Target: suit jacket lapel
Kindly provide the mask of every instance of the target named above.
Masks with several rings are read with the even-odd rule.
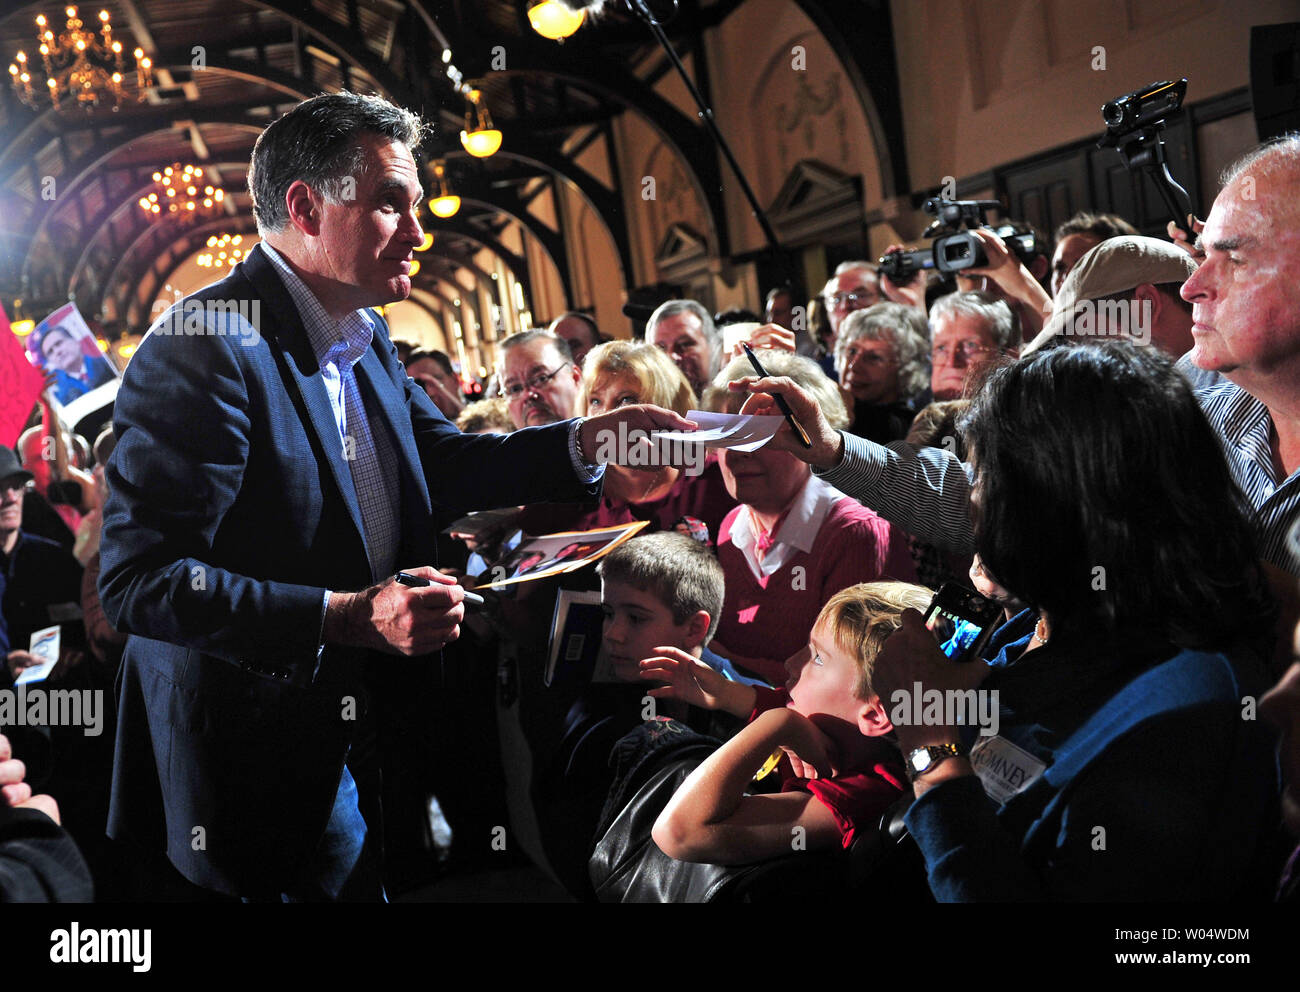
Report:
[[[308,339],[296,306],[271,262],[258,246],[254,247],[241,267],[265,304],[271,321],[259,331],[273,349],[282,353],[293,382],[302,396],[310,425],[314,431],[363,546],[365,539],[360,508],[350,468],[345,458],[338,426],[315,354]]]

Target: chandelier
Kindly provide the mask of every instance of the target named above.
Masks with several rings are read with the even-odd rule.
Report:
[[[225,198],[225,191],[219,186],[204,182],[204,174],[201,167],[189,164],[176,163],[152,174],[155,188],[137,201],[140,208],[152,218],[161,220],[166,216],[178,216],[182,218],[196,217],[216,211]]]
[[[103,99],[112,98],[114,111],[119,108],[125,95],[123,53],[122,43],[114,39],[108,11],[102,10],[98,13],[99,33],[85,28],[75,6],[65,8],[67,28],[56,37],[43,13],[36,18],[38,49],[42,59],[47,99],[57,108],[66,100],[88,111],[98,106]],[[32,84],[34,69],[25,51],[19,51],[8,69],[17,98],[34,110],[39,110],[42,102]],[[138,46],[133,53],[135,60],[135,86],[141,99],[146,88],[152,85],[152,62]]]
[[[216,268],[231,267],[242,259],[246,254],[241,246],[243,239],[241,235],[222,234],[210,236],[206,242],[207,252],[199,254],[195,260],[202,268]]]

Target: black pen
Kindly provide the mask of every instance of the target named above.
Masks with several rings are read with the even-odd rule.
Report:
[[[805,430],[794,415],[786,400],[781,395],[771,394],[793,430],[805,448],[811,449],[813,446]],[[747,342],[740,342],[751,364],[761,377],[768,377],[768,374]]]
[[[431,580],[404,572],[398,572],[394,579],[400,584],[410,587],[427,587],[433,584]],[[482,596],[465,589],[463,593],[465,602],[480,606],[484,605],[485,601]]]

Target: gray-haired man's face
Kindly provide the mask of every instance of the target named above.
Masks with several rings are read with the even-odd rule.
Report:
[[[831,278],[824,289],[823,298],[833,333],[837,334],[844,319],[849,313],[870,307],[881,300],[878,279],[874,273],[865,269],[853,269]]]
[[[651,342],[666,352],[689,381],[697,396],[701,395],[704,389],[718,370],[719,355],[715,354],[698,316],[687,311],[661,319],[654,328],[650,337]]]
[[[961,399],[972,374],[997,358],[998,353],[993,332],[988,323],[981,318],[960,313],[950,313],[939,317],[933,323],[932,356],[932,391],[934,400]]]

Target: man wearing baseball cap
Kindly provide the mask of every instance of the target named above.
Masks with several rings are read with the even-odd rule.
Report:
[[[1120,236],[1103,241],[1083,255],[1061,285],[1049,317],[1039,335],[1021,351],[1025,355],[1050,343],[1075,343],[1127,336],[1143,344],[1152,344],[1175,359],[1189,351],[1193,345],[1191,307],[1179,295],[1182,285],[1196,269],[1196,263],[1185,251],[1168,242],[1141,236]]]

